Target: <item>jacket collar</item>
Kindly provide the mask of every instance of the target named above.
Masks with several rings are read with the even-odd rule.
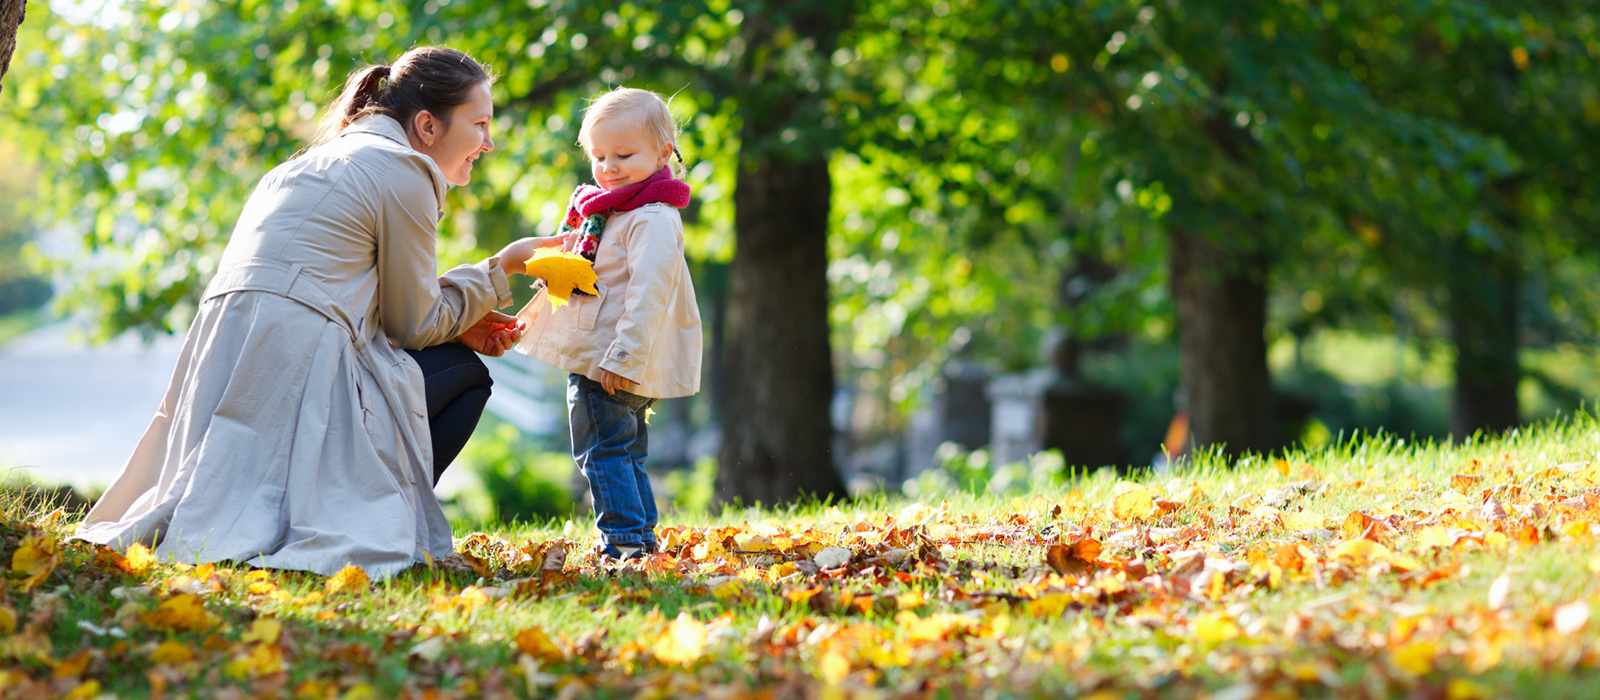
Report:
[[[421,157],[427,164],[435,187],[442,214],[442,206],[445,200],[445,195],[450,186],[437,164],[432,158],[414,150],[401,124],[395,118],[382,114],[369,114],[359,118],[350,124],[340,133],[340,137],[362,133],[370,133],[392,141]]]

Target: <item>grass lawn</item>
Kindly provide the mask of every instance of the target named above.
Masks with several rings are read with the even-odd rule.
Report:
[[[1581,416],[1466,445],[1416,445],[1381,437],[1278,458],[1202,459],[1174,476],[1120,480],[1109,472],[1043,485],[1016,499],[955,494],[919,502],[885,499],[780,510],[742,509],[668,519],[659,530],[664,553],[626,566],[598,566],[586,523],[554,523],[459,535],[459,553],[376,584],[352,568],[332,578],[227,565],[191,567],[161,563],[139,548],[124,556],[65,540],[76,520],[15,499],[1,506],[0,697],[309,697],[1023,697],[1027,696],[1281,698],[1312,696],[1463,698],[1599,696],[1600,580],[1600,420]]]

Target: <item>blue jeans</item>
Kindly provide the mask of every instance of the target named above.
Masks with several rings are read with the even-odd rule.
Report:
[[[656,545],[655,529],[657,517],[654,495],[644,466],[647,450],[646,410],[656,401],[619,390],[612,396],[600,384],[582,375],[573,374],[569,376],[567,396],[571,424],[572,454],[577,465],[589,482],[598,527],[606,544],[617,546],[642,546],[653,550]]]

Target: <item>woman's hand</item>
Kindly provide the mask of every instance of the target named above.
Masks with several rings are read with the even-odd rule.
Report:
[[[617,390],[621,390],[628,391],[637,387],[637,383],[610,371],[602,368],[599,374],[599,382],[602,386],[609,394],[614,395]]]
[[[497,311],[491,311],[454,340],[481,354],[492,357],[500,357],[520,340],[525,330],[525,325],[514,317]]]
[[[501,266],[507,275],[514,274],[526,274],[526,263],[538,248],[561,246],[564,242],[561,236],[551,237],[531,237],[520,239],[509,244],[501,250],[498,257]]]

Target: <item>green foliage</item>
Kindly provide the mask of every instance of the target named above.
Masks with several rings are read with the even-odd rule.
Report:
[[[717,466],[715,458],[707,456],[697,460],[687,469],[671,470],[662,475],[659,481],[658,499],[670,505],[671,509],[669,517],[677,518],[685,516],[702,515],[709,513],[713,503],[715,478]]]
[[[925,470],[906,482],[902,489],[906,496],[926,502],[955,493],[962,493],[995,497],[1020,495],[1056,489],[1078,474],[1067,466],[1060,452],[1056,450],[1047,450],[1031,455],[1025,461],[1006,464],[994,464],[988,449],[963,450],[957,443],[945,442],[935,452],[936,465]]]
[[[481,426],[451,468],[467,468],[478,480],[478,490],[461,500],[486,502],[479,512],[469,514],[476,522],[501,524],[542,522],[572,516],[574,505],[569,491],[574,471],[571,456],[562,451],[545,449],[524,438],[513,425],[497,422],[492,426]]]
[[[37,235],[37,218],[32,204],[36,197],[36,181],[40,173],[22,154],[16,145],[6,140],[0,140],[0,162],[14,165],[0,173],[0,202],[7,203],[0,211],[0,317],[19,314],[16,318],[31,317],[30,312],[44,305],[53,293],[49,280],[32,268],[29,247]],[[0,330],[0,340],[6,336]]]

